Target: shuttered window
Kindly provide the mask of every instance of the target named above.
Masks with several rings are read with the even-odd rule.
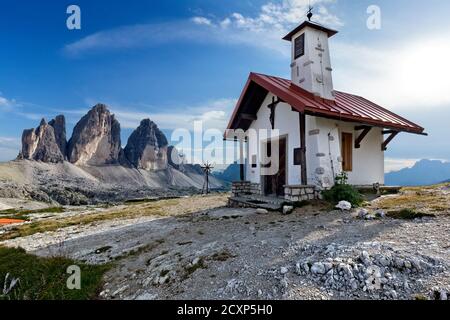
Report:
[[[294,59],[296,59],[304,55],[305,51],[305,34],[303,34],[301,35],[295,39],[295,43],[294,50],[295,52],[294,57],[295,55]]]
[[[353,134],[351,133],[342,133],[342,143],[341,147],[342,153],[342,161],[343,171],[347,172],[351,172],[353,169]]]

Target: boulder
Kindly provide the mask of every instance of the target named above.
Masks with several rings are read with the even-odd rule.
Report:
[[[76,165],[90,165],[94,166],[98,165],[115,164],[119,164],[121,159],[122,154],[120,134],[120,124],[110,112],[106,105],[98,104],[91,109],[75,126],[72,137],[68,143],[67,151],[69,161]]]
[[[326,272],[326,270],[324,264],[320,262],[317,262],[313,264],[311,268],[311,272],[314,274],[325,274]]]
[[[256,208],[256,213],[259,214],[267,214],[270,212],[266,209],[262,208],[258,208],[257,210]]]
[[[366,209],[360,209],[358,213],[358,217],[362,219],[363,219],[367,216],[369,215],[369,211]]]
[[[376,210],[375,212],[375,216],[379,218],[385,218],[386,216],[386,214],[383,210],[379,209],[381,210]]]
[[[347,201],[340,201],[336,207],[336,208],[341,210],[344,211],[350,211],[352,207],[351,203]]]
[[[290,214],[294,211],[294,207],[292,206],[283,206],[283,215],[286,215]]]

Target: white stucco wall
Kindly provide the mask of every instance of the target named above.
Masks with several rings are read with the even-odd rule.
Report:
[[[291,70],[291,78],[294,83],[304,89],[315,94],[327,99],[334,99],[331,61],[329,48],[328,33],[307,26],[292,37],[291,50],[292,59]],[[295,60],[295,39],[305,33],[305,54]],[[322,80],[320,83],[318,79]]]
[[[342,171],[341,160],[341,132],[351,132],[355,140],[358,133],[354,129],[358,124],[310,116],[306,116],[306,146],[308,183],[326,188],[334,185],[334,177]],[[273,94],[268,94],[257,114],[257,118],[250,127],[255,132],[262,128],[270,132],[268,136],[262,135],[256,137],[251,135],[248,137],[246,175],[246,179],[254,183],[261,183],[261,169],[260,164],[262,159],[261,152],[262,143],[267,141],[268,137],[275,138],[281,136],[287,138],[287,184],[292,185],[301,185],[301,166],[294,166],[294,149],[300,147],[299,115],[291,109],[290,105],[283,103],[277,105],[275,119],[275,127],[280,132],[272,132],[269,118],[271,113],[267,107],[272,101]],[[384,183],[384,152],[380,151],[383,140],[381,128],[373,128],[363,141],[360,149],[353,148],[353,171],[348,173],[350,184],[359,185],[370,185],[374,183]],[[257,155],[258,164],[256,168],[251,167],[252,155]]]
[[[287,158],[287,178],[288,184],[299,184],[300,178],[300,166],[294,166],[293,151],[296,148],[300,147],[299,130],[299,116],[297,112],[293,112],[290,105],[283,103],[278,104],[275,114],[275,128],[279,130],[279,133],[272,132],[269,118],[270,116],[270,111],[267,107],[272,101],[273,94],[268,94],[257,114],[257,120],[253,121],[250,129],[254,129],[257,131],[260,129],[266,129],[268,132],[268,136],[274,138],[281,136],[287,136],[287,147],[288,151]],[[254,183],[260,183],[260,163],[262,159],[260,154],[260,150],[262,142],[267,140],[267,136],[260,135],[256,140],[249,136],[248,149],[248,159],[251,160],[253,155],[258,155],[258,168],[251,168],[251,164],[247,164],[246,179]]]

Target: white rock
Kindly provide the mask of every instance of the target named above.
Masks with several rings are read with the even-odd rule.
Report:
[[[365,266],[366,264],[366,266],[371,264],[371,260],[369,255],[367,251],[362,251],[360,256],[360,260],[362,261]]]
[[[136,297],[136,300],[144,301],[155,300],[157,299],[157,294],[143,293],[145,294],[142,294]]]
[[[286,215],[287,215],[293,212],[294,211],[294,207],[292,206],[283,206],[283,214]]]
[[[381,210],[376,210],[375,212],[375,216],[381,218],[385,218],[386,216],[386,214],[383,210],[379,209]]]
[[[336,207],[336,208],[341,210],[343,211],[347,211],[351,210],[352,206],[348,201],[340,201]]]
[[[262,208],[258,208],[256,211],[257,214],[267,214],[269,213],[268,210]]]
[[[397,299],[398,296],[396,291],[394,290],[393,289],[390,293],[390,295],[392,298],[393,299]]]
[[[325,274],[326,272],[324,264],[319,262],[315,262],[311,268],[311,272],[315,274]]]
[[[440,300],[448,300],[448,297],[446,291],[442,290],[439,292]]]
[[[358,217],[361,218],[365,218],[369,213],[370,212],[366,209],[360,209],[358,213]]]
[[[284,275],[284,274],[288,273],[288,268],[284,267],[281,267],[280,272],[280,273]]]
[[[127,285],[124,286],[118,289],[113,293],[112,292],[112,296],[116,296],[122,293],[130,287]]]

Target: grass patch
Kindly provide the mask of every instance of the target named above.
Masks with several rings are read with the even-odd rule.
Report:
[[[0,289],[5,286],[5,278],[8,273],[10,274],[6,287],[9,287],[12,277],[20,279],[10,292],[4,296],[0,290],[0,300],[78,300],[95,299],[101,289],[103,275],[111,268],[112,264],[100,265],[89,265],[71,259],[61,258],[43,258],[28,254],[23,249],[19,249],[0,247]],[[76,265],[80,267],[81,271],[81,290],[68,290],[66,284],[67,280],[70,275],[66,273],[67,268],[72,265]]]
[[[353,207],[357,207],[361,205],[364,201],[362,196],[357,189],[350,185],[346,184],[337,184],[330,189],[323,191],[322,194],[325,200],[329,202],[334,205],[337,205],[341,201],[347,201],[352,204]]]
[[[436,215],[419,212],[417,212],[411,209],[401,209],[403,210],[395,211],[391,211],[387,213],[387,216],[391,218],[405,220],[413,220],[419,218],[428,217],[433,218],[437,216],[434,216]]]
[[[228,250],[224,250],[219,252],[218,252],[212,255],[211,258],[211,259],[215,261],[219,261],[224,262],[230,259],[235,257],[235,256],[231,254]]]
[[[66,210],[62,207],[49,207],[51,208],[47,208],[35,210],[11,209],[0,211],[0,216],[5,217],[11,219],[15,219],[20,220],[29,221],[29,215],[31,214],[48,213],[62,213]]]
[[[146,245],[141,246],[135,249],[123,253],[122,255],[115,257],[115,260],[122,260],[133,256],[137,256],[145,252],[153,250],[166,241],[163,239],[158,239]],[[149,262],[153,259],[149,259],[148,263],[151,263]]]
[[[185,279],[187,278],[196,271],[200,269],[206,269],[207,267],[205,263],[205,261],[203,257],[202,257],[194,264],[190,264],[185,267],[185,273],[184,277]]]
[[[11,209],[0,211],[0,215],[25,215],[41,213],[62,213],[66,210],[62,207],[51,207],[49,208],[40,209],[34,210],[29,210],[15,209]]]
[[[450,198],[435,187],[410,187],[401,189],[401,193],[395,196],[382,198],[377,201],[377,206],[386,210],[392,209],[393,210],[398,210],[412,208],[416,210],[420,210],[420,208],[428,208],[433,211],[443,213],[450,211]]]
[[[95,211],[90,214],[66,217],[58,219],[45,219],[24,224],[13,228],[6,233],[0,235],[0,241],[2,241],[44,232],[57,230],[63,228],[79,225],[87,225],[98,222],[119,219],[132,219],[149,216],[164,217],[169,217],[173,216],[182,217],[198,211],[220,207],[226,205],[226,196],[222,195],[213,195],[208,197],[195,196],[188,198],[161,200],[154,202],[138,205],[130,205],[120,210],[112,210],[100,212]]]

